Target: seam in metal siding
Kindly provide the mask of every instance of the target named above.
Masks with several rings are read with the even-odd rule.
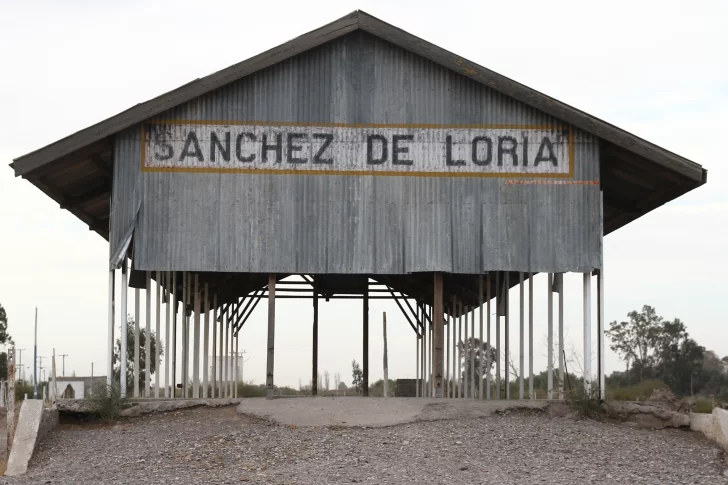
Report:
[[[589,271],[601,265],[600,193],[597,185],[507,185],[504,179],[484,178],[339,176],[140,172],[140,130],[137,126],[116,137],[111,250],[128,222],[136,187],[143,198],[134,247],[135,266],[140,269],[247,272],[399,274],[422,271],[441,271],[470,274],[499,270],[546,272]],[[427,60],[359,30],[163,113],[154,119],[302,122],[317,123],[498,124],[534,125],[563,124],[553,118]],[[593,136],[574,130],[575,180],[599,180],[599,144]]]

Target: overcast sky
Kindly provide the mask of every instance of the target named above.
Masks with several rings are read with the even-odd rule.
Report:
[[[519,1],[502,2],[364,1],[257,2],[221,1],[25,1],[0,0],[0,302],[8,313],[11,333],[19,348],[33,349],[33,307],[39,307],[38,355],[67,354],[66,374],[89,375],[94,361],[96,374],[106,374],[108,244],[28,182],[15,178],[8,165],[13,159],[175,87],[245,59],[351,12],[358,8],[440,46],[603,119],[703,165],[709,172],[707,184],[605,238],[606,320],[624,319],[629,311],[648,303],[666,318],[681,318],[696,341],[722,355],[728,355],[728,322],[724,305],[728,296],[728,170],[723,129],[728,126],[728,58],[725,54],[728,5],[725,1],[614,1],[607,3]],[[348,383],[351,379],[350,360],[361,360],[361,302],[334,301],[320,306],[320,371],[339,372]],[[276,338],[276,383],[296,386],[311,377],[311,303],[279,302]],[[388,311],[390,377],[415,377],[415,336],[394,303],[371,303],[370,383],[382,376],[381,311]],[[266,308],[261,304],[242,332],[241,350],[246,349],[245,381],[265,382]],[[581,280],[577,274],[567,276],[567,348],[582,349]],[[536,278],[536,370],[545,367],[545,277]],[[611,351],[606,358],[608,371],[624,366]],[[23,363],[31,364],[30,350],[24,351]]]

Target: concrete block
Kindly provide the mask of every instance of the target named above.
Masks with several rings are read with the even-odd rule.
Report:
[[[5,474],[7,476],[15,476],[23,474],[27,471],[28,464],[34,451],[39,431],[43,417],[44,406],[42,400],[34,399],[28,399],[23,401],[9,458]]]
[[[721,445],[726,452],[728,452],[728,410],[718,408],[714,408],[712,415],[714,419],[714,426],[715,438],[713,438],[717,443]]]

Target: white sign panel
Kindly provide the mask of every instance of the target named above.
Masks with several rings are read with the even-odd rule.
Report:
[[[486,126],[360,125],[308,125],[277,123],[254,123],[226,124],[222,122],[174,122],[149,123],[142,126],[142,171],[225,172],[325,174],[438,176],[545,177],[569,178],[573,176],[573,135],[569,128],[540,126]]]

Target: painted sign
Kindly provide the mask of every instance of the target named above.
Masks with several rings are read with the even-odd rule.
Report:
[[[573,176],[573,134],[568,128],[541,126],[489,126],[365,125],[261,123],[189,122],[172,121],[148,123],[142,126],[142,171],[221,172],[378,175],[493,177],[552,177],[569,178]]]

